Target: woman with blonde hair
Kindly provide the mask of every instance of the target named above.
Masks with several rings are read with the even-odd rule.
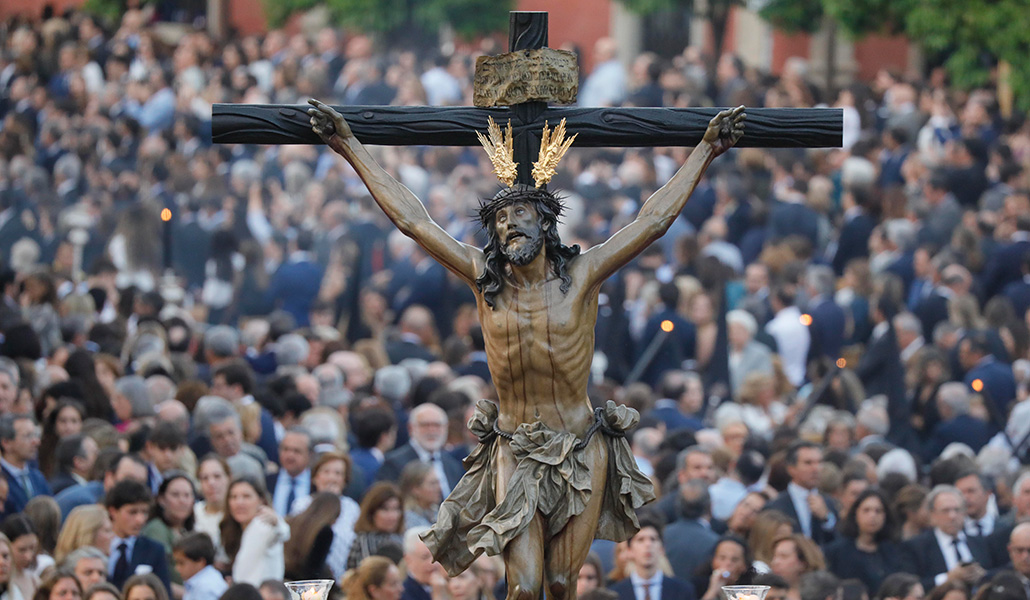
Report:
[[[379,556],[371,556],[361,561],[358,567],[348,572],[340,583],[347,600],[399,600],[403,592],[404,587],[400,572],[395,564],[389,559]]]
[[[105,508],[98,504],[91,504],[77,507],[68,515],[58,537],[54,553],[54,559],[59,564],[73,551],[79,548],[87,546],[93,546],[108,554],[114,534],[109,516]]]
[[[803,575],[815,571],[826,570],[826,564],[822,553],[818,546],[810,539],[801,534],[793,533],[789,535],[779,537],[773,541],[773,555],[770,564],[772,573],[784,578],[789,585],[787,596],[789,600],[800,600],[800,582]]]
[[[439,505],[442,500],[442,493],[439,478],[433,465],[419,461],[412,461],[402,469],[398,482],[401,492],[405,511],[404,515],[406,527],[423,526],[431,526],[436,522]]]
[[[11,580],[14,563],[12,546],[10,540],[0,532],[0,600],[25,600],[18,585],[12,585]]]
[[[757,515],[751,528],[748,538],[748,546],[753,550],[756,570],[762,573],[769,571],[769,565],[772,560],[774,541],[793,532],[793,520],[785,514],[777,510],[764,510]]]

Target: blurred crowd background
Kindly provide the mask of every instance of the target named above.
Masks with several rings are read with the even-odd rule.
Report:
[[[302,103],[312,97],[343,105],[470,105],[475,57],[502,51],[491,39],[438,56],[378,47],[367,36],[326,29],[219,40],[193,30],[168,43],[144,11],[129,10],[113,28],[81,12],[0,24],[0,495],[0,591],[4,600],[289,598],[281,581],[328,577],[348,599],[489,600],[505,595],[502,562],[485,556],[459,577],[447,577],[418,538],[462,473],[461,461],[477,442],[464,425],[477,402],[494,397],[472,293],[390,224],[348,164],[323,146],[212,146],[210,124],[212,103]],[[692,46],[670,61],[648,53],[622,64],[614,41],[602,38],[588,53],[595,68],[581,74],[581,106],[839,107],[845,112],[843,149],[735,149],[714,163],[668,234],[609,280],[601,293],[590,393],[596,406],[613,399],[641,412],[631,449],[661,498],[641,512],[642,530],[627,543],[596,542],[578,581],[579,596],[605,599],[717,598],[721,585],[750,581],[771,585],[770,599],[1026,600],[1030,589],[1030,401],[1030,192],[1030,125],[1022,113],[1002,118],[993,90],[959,91],[940,68],[923,79],[882,70],[873,80],[830,91],[810,81],[805,60],[791,59],[780,77],[757,71],[730,54],[711,58]],[[634,218],[641,205],[686,160],[690,147],[609,150],[572,148],[551,184],[570,207],[560,228],[564,243],[595,246]],[[433,219],[459,240],[482,246],[486,238],[469,215],[499,188],[481,148],[372,147],[382,166],[423,200]]]

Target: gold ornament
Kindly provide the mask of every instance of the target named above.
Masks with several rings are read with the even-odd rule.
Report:
[[[514,162],[512,125],[509,119],[505,134],[490,116],[489,120],[488,137],[477,131],[477,136],[494,166],[494,172],[500,181],[510,188],[517,178],[517,167],[518,163]]]
[[[547,121],[543,130],[538,161],[534,162],[532,173],[537,189],[549,182],[556,172],[555,168],[578,135],[574,134],[569,139],[565,140],[565,119],[563,118],[560,123],[553,131],[548,130]]]

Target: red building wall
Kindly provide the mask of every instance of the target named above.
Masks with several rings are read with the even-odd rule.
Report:
[[[580,66],[582,72],[589,73],[593,65],[593,46],[598,39],[610,35],[612,0],[565,0],[561,2],[550,0],[517,0],[515,10],[526,11],[548,11],[549,46],[556,48],[568,42],[576,44],[582,52],[582,58]]]

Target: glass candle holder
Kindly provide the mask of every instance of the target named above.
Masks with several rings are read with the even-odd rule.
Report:
[[[722,591],[725,596],[726,600],[764,600],[770,588],[769,586],[753,585],[735,585],[733,586],[723,586]]]
[[[326,600],[329,592],[334,583],[330,578],[323,580],[306,580],[302,581],[284,582],[290,592],[291,600]]]

